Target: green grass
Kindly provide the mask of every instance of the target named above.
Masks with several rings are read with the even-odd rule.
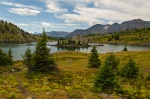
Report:
[[[25,75],[27,74],[27,69],[23,64],[22,62],[15,62],[13,66],[0,67],[0,99],[6,99],[4,98],[13,99],[26,99],[27,96],[35,96],[39,99],[71,99],[69,98],[78,99],[96,99],[112,97],[116,99],[120,97],[117,93],[118,92],[115,92],[107,96],[102,93],[96,93],[92,91],[93,89],[93,82],[100,69],[87,68],[89,54],[85,53],[76,52],[70,51],[66,51],[62,52],[58,52],[53,54],[53,56],[56,61],[58,67],[58,71],[56,72],[52,72],[49,74],[36,74],[29,76]],[[137,98],[139,95],[142,99],[147,98],[149,93],[150,93],[150,81],[146,81],[145,79],[142,79],[142,83],[137,80],[128,80],[123,78],[119,78],[119,82],[123,88],[120,92],[122,92],[122,97],[125,97],[127,95],[131,97],[132,98]],[[139,67],[141,72],[142,72],[144,77],[146,77],[149,73],[150,75],[150,60],[149,62],[150,55],[150,51],[140,51],[136,52],[121,52],[115,53],[116,57],[120,60],[120,64],[119,67],[123,67],[126,62],[127,64],[128,59],[132,57],[135,61],[137,66]],[[105,58],[110,54],[108,53],[104,54],[99,54],[99,58],[101,59],[102,63],[104,63]],[[15,73],[12,73],[10,69],[15,68]],[[141,88],[140,91],[137,86],[141,84]]]

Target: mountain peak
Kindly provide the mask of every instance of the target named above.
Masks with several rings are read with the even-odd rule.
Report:
[[[130,21],[137,22],[143,22],[145,20],[143,20],[139,18],[140,19],[134,19]]]

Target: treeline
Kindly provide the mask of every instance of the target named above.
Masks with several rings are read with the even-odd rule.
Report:
[[[88,42],[82,42],[84,41],[81,42],[80,40],[76,41],[77,40],[68,39],[70,40],[59,40],[57,41],[57,45],[60,46],[70,45],[79,46],[88,46]]]
[[[0,41],[7,41],[18,42],[23,41],[27,42],[28,41],[35,41],[36,39],[36,37],[32,35],[27,32],[26,32],[22,29],[18,27],[10,22],[5,22],[7,21],[0,20]]]

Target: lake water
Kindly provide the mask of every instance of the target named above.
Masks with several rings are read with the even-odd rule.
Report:
[[[9,48],[11,48],[13,56],[13,59],[16,60],[20,60],[22,59],[21,55],[23,55],[25,51],[28,47],[32,50],[32,53],[35,49],[35,46],[36,42],[31,43],[35,45],[29,46],[27,46],[27,43],[25,44],[0,44],[0,48],[2,48],[4,52],[8,52]],[[109,44],[104,44],[104,46],[97,46],[97,49],[98,53],[114,52],[121,52],[123,49],[125,45],[121,45]],[[81,48],[64,48],[52,46],[46,46],[48,47],[52,50],[50,52],[52,53],[60,51],[69,50],[71,50],[81,52],[90,53],[90,52],[92,48],[93,47]],[[137,51],[146,50],[150,50],[150,46],[146,46],[132,45],[127,45],[128,52],[129,51]],[[48,42],[48,44],[56,44],[56,42]],[[91,45],[95,44],[97,43],[91,43]]]

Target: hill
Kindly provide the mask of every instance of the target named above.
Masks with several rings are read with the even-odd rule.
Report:
[[[80,40],[84,40],[86,41],[88,40],[90,42],[97,42],[108,43],[123,44],[132,44],[136,45],[134,44],[139,45],[150,45],[150,27],[146,27],[148,28],[143,28],[135,29],[137,28],[133,29],[129,29],[118,32],[111,33],[107,34],[92,34],[81,36],[80,35]],[[73,39],[78,39],[77,37]]]
[[[93,34],[97,34],[101,33],[102,34],[107,33],[111,33],[120,31],[128,29],[139,28],[141,28],[150,27],[150,21],[145,21],[141,19],[134,19],[132,20],[127,21],[120,23],[122,24],[116,23],[115,23],[111,25],[108,24],[106,25],[97,24],[92,26],[92,27],[89,28],[84,30],[80,29],[78,29],[72,32],[68,35],[67,34],[66,38],[70,38],[75,36],[82,35]]]
[[[4,41],[19,42],[24,42],[35,41],[36,39],[36,37],[31,34],[30,34],[27,32],[26,32],[15,25],[9,22],[8,22],[1,20],[0,21],[0,41]]]

